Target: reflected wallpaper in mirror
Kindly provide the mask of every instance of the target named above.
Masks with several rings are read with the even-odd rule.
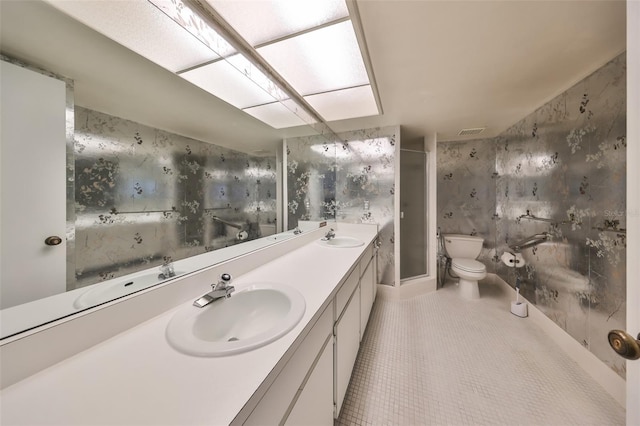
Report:
[[[75,193],[76,211],[74,281],[68,283],[68,290],[160,265],[167,260],[178,260],[275,233],[276,217],[276,170],[275,157],[256,157],[160,130],[76,106],[75,173]]]
[[[340,133],[338,142],[331,142],[323,135],[286,139],[288,229],[296,228],[299,220],[335,219],[339,222],[379,224],[380,238],[381,246],[378,252],[378,283],[394,285],[394,222],[395,160],[399,127],[386,127]]]

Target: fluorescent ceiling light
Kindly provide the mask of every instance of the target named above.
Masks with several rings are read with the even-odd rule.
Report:
[[[229,62],[222,60],[180,74],[180,76],[206,91],[240,109],[253,106],[269,103],[277,101],[273,96],[256,84],[243,73],[239,71],[236,67],[246,60],[242,55],[235,55],[235,57],[229,58]]]
[[[306,95],[361,85],[369,84],[368,77],[352,25],[350,21],[345,21],[272,44],[257,49],[258,53],[264,57],[275,70],[287,80],[292,87],[302,95]]]
[[[254,47],[260,44],[326,24],[341,19],[348,18],[349,14],[344,0],[237,0],[233,1],[225,0],[206,0],[221,16]]]
[[[266,105],[262,105],[250,108],[244,109],[245,112],[262,121],[277,129],[292,127],[297,126],[302,126],[308,124],[282,104],[283,103],[275,102]]]
[[[98,1],[48,1],[51,5],[120,44],[163,67],[173,72],[215,59],[219,56],[187,32],[179,25],[166,17],[163,13],[150,3],[143,1],[134,1],[128,0],[115,2],[106,0]]]
[[[378,113],[352,23],[344,0],[183,0],[108,0],[76,1],[46,0],[59,9],[108,37],[163,67],[181,76],[204,90],[276,128],[309,124],[321,133],[331,132],[322,119],[336,120]]]
[[[231,44],[198,15],[188,7],[180,0],[147,0],[184,29],[203,43],[219,56],[224,57],[228,56],[236,52]],[[111,0],[101,0],[107,2]]]
[[[331,121],[375,115],[379,114],[377,104],[370,85],[362,86],[307,96],[303,97],[326,121]]]

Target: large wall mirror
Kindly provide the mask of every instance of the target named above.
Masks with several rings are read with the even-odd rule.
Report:
[[[282,164],[278,154],[283,139],[313,135],[315,131],[307,125],[277,130],[222,101],[66,15],[44,1],[2,2],[1,24],[2,74],[2,198],[1,339],[163,282],[181,274],[188,273],[294,236],[284,225],[287,206],[283,206],[279,184]],[[17,127],[20,120],[30,130],[29,137]],[[12,138],[20,141],[10,146]]]

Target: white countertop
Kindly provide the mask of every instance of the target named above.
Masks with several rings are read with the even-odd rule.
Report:
[[[328,248],[314,242],[308,244],[237,278],[233,284],[239,290],[253,283],[266,281],[290,285],[299,290],[306,299],[306,311],[300,323],[288,333],[271,344],[245,353],[224,357],[196,357],[183,354],[170,347],[165,337],[166,326],[179,306],[13,385],[2,390],[0,422],[4,425],[17,424],[73,424],[148,425],[228,424],[232,421],[312,320],[335,294],[338,285],[376,235],[375,226],[339,224],[337,234],[352,236],[365,241],[365,245],[357,248]]]

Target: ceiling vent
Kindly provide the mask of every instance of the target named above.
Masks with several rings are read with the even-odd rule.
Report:
[[[481,128],[470,128],[459,130],[461,131],[457,134],[460,136],[475,135],[482,133],[486,128],[487,127],[483,127]]]

